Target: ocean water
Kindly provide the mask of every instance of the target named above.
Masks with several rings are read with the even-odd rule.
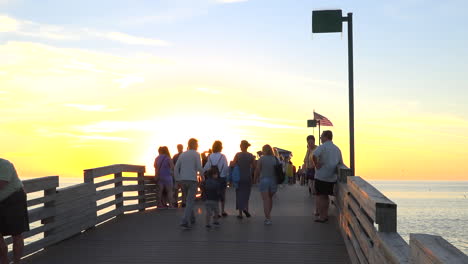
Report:
[[[372,185],[378,189],[391,200],[397,204],[397,231],[408,242],[410,233],[421,233],[441,236],[466,254],[468,254],[468,181],[453,181],[449,182],[437,181],[369,181]]]

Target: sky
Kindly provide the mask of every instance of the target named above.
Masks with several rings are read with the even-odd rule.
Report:
[[[419,0],[369,1],[190,0],[142,1],[0,0],[0,156],[13,162],[22,178],[57,175],[82,179],[84,169],[120,163],[146,165],[147,174],[154,174],[153,163],[159,146],[168,146],[173,155],[179,142],[186,146],[189,137],[199,138],[200,152],[208,150],[215,140],[222,140],[228,160],[238,151],[240,141],[246,138],[252,145],[250,152],[257,152],[265,143],[292,151],[294,165],[301,166],[306,149],[306,135],[319,132],[306,127],[306,121],[313,118],[314,110],[333,121],[334,143],[340,147],[345,163],[349,166],[348,87],[347,32],[330,34],[311,34],[311,10],[338,9],[353,13],[355,88],[355,123],[356,175],[372,180],[468,180],[468,68],[468,22],[465,18],[468,2]]]

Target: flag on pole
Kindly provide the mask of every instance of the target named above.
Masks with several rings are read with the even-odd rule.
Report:
[[[327,118],[319,114],[314,111],[314,119],[320,121],[320,126],[333,126],[332,122]]]

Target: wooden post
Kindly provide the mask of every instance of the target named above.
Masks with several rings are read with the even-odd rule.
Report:
[[[144,197],[145,193],[145,187],[144,172],[138,172],[138,177],[137,175],[138,181],[138,188],[139,186],[138,197],[139,195],[138,203],[140,206],[139,212],[140,211],[145,211],[146,205],[145,207],[146,202],[146,198]]]
[[[52,195],[53,199],[44,203],[44,208],[46,209],[50,209],[54,210],[55,208],[56,187],[52,187],[54,188],[45,189],[44,192],[44,196],[45,200],[49,200],[47,198],[51,197]],[[44,225],[50,225],[54,223],[56,214],[54,212],[54,215],[50,217],[44,219],[40,222]],[[48,237],[54,234],[54,229],[50,229],[50,230],[44,232],[44,237]]]
[[[115,206],[118,213],[119,214],[124,214],[123,205],[123,192],[121,187],[123,186],[122,177],[122,172],[119,172],[114,174],[115,184],[115,188],[116,192],[115,196],[115,200],[118,201]]]

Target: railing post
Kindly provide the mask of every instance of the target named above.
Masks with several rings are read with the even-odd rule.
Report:
[[[137,175],[139,191],[138,192],[139,200],[138,198],[138,203],[140,206],[139,212],[140,211],[144,211],[146,208],[146,198],[144,197],[145,193],[145,187],[144,172],[138,172],[138,177]]]
[[[45,189],[44,192],[44,197],[47,201],[49,199],[48,198],[52,197],[52,200],[44,202],[44,208],[47,210],[54,210],[55,212],[55,206],[56,206],[55,202],[56,196],[57,190],[56,192],[56,187],[52,187],[54,188]],[[40,222],[44,225],[52,225],[55,221],[56,212],[54,215],[50,217],[44,219]],[[54,231],[55,227],[53,227],[53,228],[44,232],[44,236],[45,238],[54,235]]]
[[[115,191],[116,189],[115,199],[116,201],[120,200],[122,201],[116,202],[116,209],[118,212],[118,214],[124,214],[123,205],[123,193],[122,188],[123,184],[122,179],[122,172],[119,172],[114,174],[115,184]]]

